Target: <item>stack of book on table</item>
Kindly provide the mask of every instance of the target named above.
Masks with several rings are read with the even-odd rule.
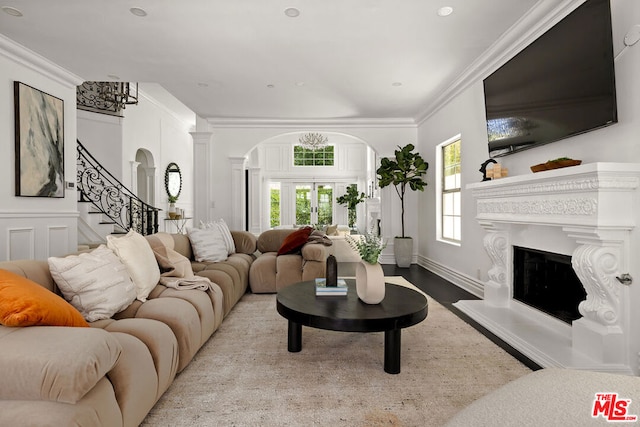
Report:
[[[326,286],[326,278],[315,278],[316,288],[316,296],[347,296],[347,285],[344,279],[337,279],[337,286]]]

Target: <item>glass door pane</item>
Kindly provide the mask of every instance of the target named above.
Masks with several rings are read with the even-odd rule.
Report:
[[[315,212],[316,216],[314,224],[323,225],[331,225],[333,222],[333,203],[334,199],[333,195],[334,189],[332,184],[316,184],[316,207]]]
[[[311,211],[311,205],[312,197],[311,199],[312,185],[310,184],[297,184],[295,188],[295,193],[296,208],[295,216],[296,220],[295,224],[299,225],[312,224]]]

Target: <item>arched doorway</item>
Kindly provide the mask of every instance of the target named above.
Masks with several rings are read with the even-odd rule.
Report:
[[[357,207],[359,228],[363,230],[372,228],[370,224],[379,218],[379,204],[373,205],[374,199],[379,200],[375,178],[375,172],[377,157],[375,150],[365,141],[355,136],[339,132],[323,132],[329,139],[329,144],[333,146],[331,163],[319,165],[297,164],[295,156],[296,152],[295,148],[302,131],[294,131],[281,134],[260,142],[247,154],[248,182],[249,194],[247,194],[248,218],[249,230],[257,233],[270,228],[281,227],[285,228],[301,224],[321,225],[325,223],[343,225],[348,224],[346,207],[336,203],[336,198],[345,193],[347,186],[355,184],[360,191],[367,195],[367,202]]]
[[[136,181],[135,185],[131,185],[140,199],[152,206],[155,206],[155,180],[156,170],[153,155],[149,150],[143,149],[137,149],[135,161],[137,165],[135,173],[132,173],[132,176]]]

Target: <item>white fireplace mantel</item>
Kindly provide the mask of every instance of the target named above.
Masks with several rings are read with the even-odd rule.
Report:
[[[458,301],[457,307],[541,366],[565,367],[633,374],[629,354],[629,343],[631,339],[628,286],[615,279],[628,272],[631,231],[635,228],[634,209],[640,186],[640,164],[620,163],[594,163],[467,185],[477,202],[477,219],[487,232],[483,242],[492,263],[484,289],[484,301]],[[512,248],[516,241],[518,245],[554,252],[560,247],[569,248],[573,267],[587,294],[587,298],[578,306],[582,317],[569,325],[513,299],[513,275]]]

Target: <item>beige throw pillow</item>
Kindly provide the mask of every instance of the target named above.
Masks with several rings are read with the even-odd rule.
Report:
[[[129,306],[136,298],[136,291],[126,267],[114,252],[102,244],[91,252],[59,258],[55,257],[47,258],[51,274],[58,287],[66,300],[81,313],[88,322],[109,318]]]
[[[133,230],[130,230],[124,237],[107,236],[107,245],[121,260],[126,266],[130,276],[136,288],[137,299],[144,302],[150,293],[158,283],[160,278],[160,271],[153,252],[147,240],[141,235]]]

